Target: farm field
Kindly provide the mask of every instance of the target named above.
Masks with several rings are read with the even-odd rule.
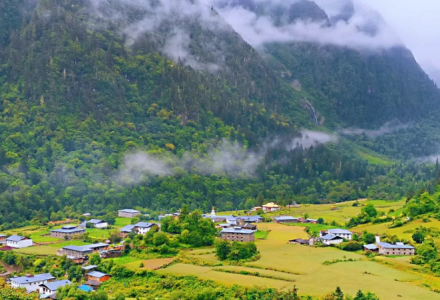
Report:
[[[156,272],[163,273],[170,273],[180,275],[195,275],[202,279],[207,279],[214,280],[220,283],[227,285],[232,285],[236,284],[244,286],[264,286],[273,287],[282,290],[292,289],[295,283],[286,281],[267,278],[228,273],[213,271],[214,268],[208,267],[204,267],[192,265],[180,264],[176,264],[164,269],[159,270]]]
[[[135,270],[133,271],[146,270],[154,270],[159,268],[170,263],[175,259],[171,258],[162,258],[160,259],[139,260],[124,264],[123,265],[130,269]],[[143,264],[143,267],[140,267],[141,263]]]
[[[374,224],[366,224],[357,226],[351,229],[354,231],[362,231],[366,230],[371,233],[380,234],[384,233],[388,235],[396,235],[403,238],[410,240],[412,239],[412,235],[414,230],[419,227],[422,226],[429,228],[435,228],[436,230],[440,230],[440,221],[434,219],[430,219],[430,222],[424,222],[420,219],[416,219],[409,222],[400,227],[392,228],[388,228],[390,223]]]
[[[346,252],[333,248],[316,248],[286,243],[288,239],[306,237],[306,233],[299,227],[289,226],[273,223],[258,224],[261,230],[270,230],[267,240],[257,241],[256,243],[261,255],[261,260],[247,263],[240,267],[231,266],[205,267],[183,264],[179,263],[158,271],[161,272],[179,274],[194,274],[203,279],[211,279],[226,284],[233,284],[266,286],[286,290],[296,285],[299,290],[300,294],[307,294],[319,297],[334,290],[336,286],[340,286],[344,292],[354,295],[358,289],[375,292],[381,299],[440,299],[440,295],[420,285],[429,284],[433,289],[440,285],[440,278],[414,273],[410,266],[408,257],[389,258],[385,257],[375,258],[383,261],[374,262],[359,254]],[[219,268],[240,271],[258,272],[263,275],[274,276],[281,278],[295,280],[295,282],[289,282],[284,280],[219,272],[214,270]],[[204,251],[197,251],[193,253],[198,259],[214,262],[219,262],[214,254],[200,254]],[[342,260],[350,258],[357,260],[350,262],[341,262],[323,266],[323,261]],[[272,270],[263,270],[268,267]]]
[[[298,208],[286,209],[270,213],[267,213],[267,216],[276,217],[274,216],[281,215],[303,216],[307,214],[313,219],[323,218],[325,222],[329,223],[333,221],[341,225],[343,225],[352,217],[360,213],[363,206],[372,203],[378,211],[388,212],[391,209],[397,210],[405,204],[405,200],[396,201],[374,200],[359,200],[359,206],[352,206],[355,201],[352,201],[334,204],[327,204],[313,205],[305,204]],[[337,210],[332,210],[332,208],[337,208]]]

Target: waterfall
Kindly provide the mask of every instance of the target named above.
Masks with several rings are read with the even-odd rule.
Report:
[[[312,112],[313,122],[314,120],[315,124],[319,126],[319,124],[316,113],[312,104],[305,98],[304,99],[306,103],[309,107]]]

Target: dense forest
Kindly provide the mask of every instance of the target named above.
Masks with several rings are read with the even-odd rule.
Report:
[[[199,17],[178,17],[136,37],[119,30],[142,19],[151,13],[147,8],[119,7],[120,1],[100,1],[99,14],[94,13],[92,2],[85,0],[7,0],[0,3],[0,222],[0,230],[32,223],[36,224],[89,212],[99,215],[122,208],[137,207],[158,212],[173,211],[185,204],[191,209],[210,210],[213,205],[219,210],[245,209],[269,200],[284,204],[296,202],[319,203],[336,202],[366,197],[388,199],[397,199],[422,186],[429,190],[439,171],[437,166],[408,162],[408,158],[433,155],[437,149],[434,135],[435,117],[420,123],[417,117],[437,112],[432,108],[439,91],[411,59],[403,74],[405,49],[366,61],[353,51],[329,48],[328,62],[307,67],[312,57],[319,60],[322,55],[313,45],[293,45],[302,51],[296,52],[288,46],[268,45],[273,57],[300,76],[302,90],[295,89],[271,62],[248,44],[221,19],[214,8],[207,7]],[[378,127],[390,118],[402,117],[402,122],[410,122],[409,110],[414,112],[415,126],[373,139],[367,136],[339,136],[324,144],[314,141],[303,129],[321,130],[328,136],[339,127],[354,126]],[[190,55],[174,57],[162,48],[174,35],[176,26],[189,32],[188,51]],[[360,94],[365,88],[362,78],[351,78],[345,70],[351,67],[375,69],[368,75],[378,84],[373,103]],[[382,110],[384,115],[375,114],[379,102],[389,102],[395,93],[406,95],[401,102]],[[306,96],[327,121],[315,124],[308,106],[303,104]],[[332,71],[335,59],[345,65],[338,74]],[[377,75],[383,72],[397,79],[395,85]],[[206,26],[203,17],[222,26],[220,30]],[[112,19],[114,9],[127,18]],[[353,99],[370,103],[361,109]],[[380,161],[364,160],[367,152]],[[300,64],[290,62],[290,56],[296,56]],[[402,78],[408,78],[413,84],[402,83]],[[299,5],[293,12],[301,12]]]

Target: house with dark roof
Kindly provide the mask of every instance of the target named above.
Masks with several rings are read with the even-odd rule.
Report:
[[[96,252],[101,252],[99,251],[107,250],[109,246],[109,244],[101,243],[96,243],[98,244],[93,244],[81,246],[66,246],[61,249],[57,249],[57,255],[62,256],[62,255],[66,255],[67,257],[72,259],[77,258],[82,258],[89,254]]]
[[[132,209],[123,209],[118,211],[118,216],[121,217],[132,218],[140,214],[140,211]]]
[[[299,222],[299,216],[298,218],[290,216],[278,216],[273,218],[276,223],[295,223]]]
[[[253,216],[244,216],[236,217],[243,220],[244,222],[249,223],[257,223],[262,222],[265,220],[260,216],[257,215]]]
[[[22,248],[29,247],[33,245],[33,243],[32,239],[29,239],[25,237],[16,235],[9,236],[11,237],[6,238],[6,246],[14,248]]]
[[[367,245],[363,245],[363,249],[366,251],[377,252],[379,251],[379,247],[375,244],[365,244]]]
[[[243,229],[240,227],[234,227],[232,228],[227,228],[223,229],[220,233],[221,238],[225,240],[231,241],[246,242],[254,241],[255,237],[254,230]]]
[[[29,275],[28,275],[20,277],[14,277],[10,278],[11,286],[13,288],[24,288],[29,292],[38,291],[39,289],[39,285],[44,284],[55,281],[55,277],[53,276],[49,273],[43,273],[45,274]]]
[[[56,294],[58,288],[63,287],[67,285],[69,285],[72,283],[68,280],[58,280],[60,281],[55,281],[42,284],[39,285],[39,288],[40,298],[44,298],[43,299]]]
[[[119,236],[122,238],[126,238],[132,231],[133,233],[134,227],[134,225],[127,225],[123,227],[120,230]]]
[[[59,229],[55,229],[50,231],[50,233],[51,237],[60,238],[64,238],[66,237],[70,239],[74,237],[74,236],[81,235],[85,233],[85,229],[70,225],[66,225]]]
[[[241,227],[242,229],[246,229],[250,230],[257,231],[257,226],[253,224],[249,223],[246,223],[242,226]]]
[[[309,240],[301,239],[292,239],[294,240],[289,240],[289,244],[293,244],[308,245],[310,244]]]
[[[331,234],[327,234],[325,235],[320,237],[320,239],[323,244],[328,246],[334,244],[338,244],[342,243],[344,239],[342,237],[335,235]]]

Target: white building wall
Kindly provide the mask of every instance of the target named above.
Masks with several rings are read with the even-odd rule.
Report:
[[[95,228],[97,228],[101,229],[106,228],[108,227],[108,223],[106,222],[101,222],[103,223],[99,223],[95,225]]]
[[[18,241],[20,242],[7,241],[6,245],[10,247],[17,248],[23,248],[28,247],[33,245],[33,243],[32,239],[25,239],[27,240]]]
[[[324,245],[339,244],[343,242],[343,240],[338,239],[336,240],[322,240]]]
[[[13,281],[11,281],[11,287],[14,288],[24,288],[28,291],[30,292],[40,290],[40,289],[39,285],[48,283],[47,279],[43,281],[39,281],[25,284],[19,284]]]
[[[139,227],[138,230],[140,234],[145,235],[152,227],[147,228],[143,228]]]

